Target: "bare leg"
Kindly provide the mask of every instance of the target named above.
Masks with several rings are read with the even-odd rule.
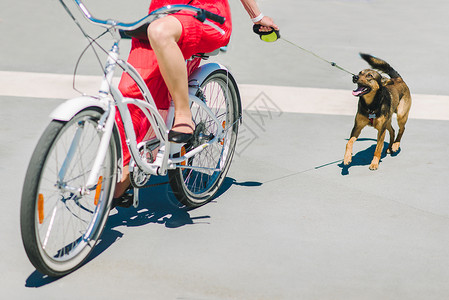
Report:
[[[188,88],[188,80],[186,64],[182,53],[177,43],[182,33],[182,24],[174,17],[168,16],[152,22],[148,29],[148,36],[152,47],[156,55],[161,73],[175,104],[175,121],[176,131],[184,133],[192,133],[192,128],[188,126],[176,126],[176,124],[190,124],[193,128],[194,126],[189,105]],[[119,183],[117,183],[114,195],[115,198],[121,197],[130,184],[128,165],[123,168],[123,174]]]
[[[156,55],[162,76],[174,101],[175,109],[175,122],[174,126],[176,131],[184,133],[192,133],[193,122],[189,105],[188,86],[188,78],[186,65],[184,57],[177,43],[182,33],[182,25],[179,20],[172,16],[168,16],[152,22],[148,29],[148,36],[152,47]],[[177,124],[191,124],[191,127],[187,126],[178,125]]]
[[[174,126],[176,131],[184,133],[192,133],[193,123],[189,104],[188,87],[188,78],[186,65],[184,57],[177,43],[182,33],[182,26],[178,19],[172,16],[168,16],[152,22],[148,29],[148,37],[152,47],[156,55],[159,67],[163,78],[173,99],[175,106],[175,122]],[[115,198],[120,197],[130,185],[129,172],[128,166],[124,166],[123,173],[121,180],[116,186],[114,194]],[[184,126],[180,124],[188,124],[191,126]]]
[[[129,171],[129,165],[127,165],[123,167],[123,172],[122,177],[119,183],[117,183],[115,189],[114,194],[114,198],[118,198],[123,195],[125,191],[126,191],[130,184]]]

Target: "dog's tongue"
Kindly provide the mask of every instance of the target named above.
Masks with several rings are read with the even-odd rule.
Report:
[[[359,96],[365,92],[366,91],[366,87],[358,87],[357,89],[352,92],[353,96]]]

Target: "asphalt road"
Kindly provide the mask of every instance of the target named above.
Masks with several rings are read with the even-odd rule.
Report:
[[[356,104],[349,92],[354,87],[349,76],[283,43],[265,44],[251,33],[251,25],[237,1],[232,1],[235,31],[228,53],[217,58],[229,67],[242,85],[245,113],[236,156],[221,191],[214,201],[198,209],[187,211],[178,209],[168,186],[163,185],[143,191],[139,208],[113,210],[101,240],[87,263],[74,273],[57,280],[40,275],[28,261],[21,243],[19,224],[20,197],[26,168],[33,149],[48,120],[47,116],[63,99],[53,95],[50,86],[44,86],[33,95],[25,94],[33,79],[23,82],[14,95],[5,92],[8,87],[0,85],[0,182],[3,203],[0,254],[0,290],[4,299],[121,299],[125,298],[170,299],[449,299],[449,186],[446,181],[449,176],[449,122],[447,78],[449,24],[445,18],[449,5],[446,1],[309,0],[305,1],[258,1],[264,12],[277,20],[284,36],[355,72],[367,66],[356,54],[362,50],[388,60],[403,76],[416,97],[414,117],[409,120],[400,153],[394,156],[384,154],[378,172],[368,169],[374,149],[376,131],[367,128],[355,145],[353,163],[349,168],[341,166],[341,161],[354,118],[351,114]],[[85,43],[82,37],[56,0],[8,2],[0,0],[0,82],[6,82],[9,72],[25,72],[38,81],[41,73],[70,74]],[[133,1],[124,9],[121,1],[86,1],[86,5],[99,17],[120,17],[130,21],[145,14],[148,1]],[[92,57],[87,57],[80,69],[82,75],[98,75],[98,69]],[[294,108],[309,100],[314,106],[304,111]],[[163,183],[167,178],[153,178],[152,183]],[[127,53],[127,42],[123,42],[122,52]],[[268,103],[270,109],[256,111]],[[60,88],[70,90],[70,84]]]

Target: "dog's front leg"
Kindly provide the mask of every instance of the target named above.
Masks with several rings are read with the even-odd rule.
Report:
[[[351,136],[351,137],[346,145],[346,148],[344,158],[344,165],[349,165],[352,161],[352,155],[353,145],[354,143],[357,139],[357,137]]]
[[[346,143],[346,148],[344,158],[344,165],[349,165],[352,161],[352,157],[353,145],[359,136],[362,130],[367,124],[366,120],[365,120],[358,115],[356,117],[354,126],[351,132],[351,135],[349,140],[347,144]]]
[[[379,165],[380,157],[381,159],[381,154],[383,149],[385,136],[386,134],[386,128],[383,126],[382,128],[378,130],[377,145],[374,154],[374,156],[369,168],[371,170],[377,170]]]

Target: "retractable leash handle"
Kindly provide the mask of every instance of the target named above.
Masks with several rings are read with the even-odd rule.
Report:
[[[271,31],[261,31],[260,28],[263,27],[259,24],[254,24],[253,27],[253,31],[260,36],[260,39],[266,42],[274,42],[281,38],[279,30],[272,29]]]

